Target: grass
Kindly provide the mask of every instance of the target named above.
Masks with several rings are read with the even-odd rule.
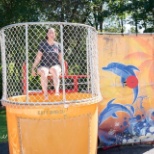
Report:
[[[7,129],[6,116],[6,112],[5,108],[1,108],[0,106],[0,143],[7,142],[8,140]]]

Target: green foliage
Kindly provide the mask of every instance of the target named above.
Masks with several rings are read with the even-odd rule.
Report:
[[[39,12],[41,5],[40,1],[36,0],[1,0],[0,3],[0,27],[2,27],[10,24],[23,22],[38,21],[38,17],[40,12]]]
[[[113,0],[115,1],[109,0],[79,0],[81,1],[75,0],[55,0],[57,1],[49,0],[23,0],[25,1],[17,0],[1,0],[0,3],[0,27],[10,24],[14,23],[34,21],[53,21],[70,22],[85,23],[89,24],[97,29],[103,30],[103,23],[105,19],[117,15],[120,21],[119,27],[123,32],[123,22],[125,19],[127,12],[131,15],[135,22],[135,27],[141,21],[143,21],[143,25],[145,29],[154,26],[154,0]]]
[[[143,32],[146,33],[150,33],[154,32],[154,27],[150,27],[152,28],[148,28]]]
[[[8,138],[7,131],[6,116],[6,112],[4,108],[2,109],[0,106],[0,143],[5,142],[7,142]]]
[[[0,99],[2,95],[2,87],[3,89],[2,84],[2,66],[0,66]],[[0,104],[1,106],[1,102]]]

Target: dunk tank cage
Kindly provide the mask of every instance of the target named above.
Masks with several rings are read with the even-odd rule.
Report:
[[[26,23],[10,25],[3,28],[0,30],[3,73],[3,91],[2,104],[6,107],[9,144],[10,154],[92,154],[96,153],[98,124],[98,103],[101,99],[99,88],[97,45],[97,34],[94,28],[82,24],[42,22],[44,23]],[[60,96],[55,96],[54,91],[52,77],[50,74],[48,78],[48,91],[49,97],[45,101],[40,82],[40,76],[33,77],[31,73],[33,63],[38,51],[38,47],[41,41],[45,40],[47,29],[53,27],[56,31],[56,41],[60,43],[62,55],[63,55],[63,65],[65,62],[66,70],[62,64],[62,72],[60,76]]]

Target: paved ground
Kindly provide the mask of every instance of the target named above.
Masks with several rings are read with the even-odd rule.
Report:
[[[104,150],[102,149],[98,149],[98,153],[96,154],[154,154],[154,146],[150,145],[128,145],[126,146],[121,146],[108,149]]]
[[[9,149],[8,151],[9,147],[8,149],[8,143],[0,143],[0,154],[9,154]]]
[[[96,154],[154,154],[154,146],[152,145],[128,145],[126,146],[119,146],[108,149],[101,149],[103,148],[98,149],[98,153]],[[8,145],[8,143],[0,143],[0,154],[9,154]]]

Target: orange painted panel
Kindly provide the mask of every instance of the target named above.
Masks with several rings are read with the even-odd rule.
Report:
[[[153,102],[154,98],[154,41],[154,35],[150,34],[144,35],[98,35],[99,59],[99,68],[100,78],[101,92],[103,97],[103,101],[99,104],[99,137],[100,141],[103,146],[111,146],[119,144],[125,144],[152,141],[154,140],[154,106]]]

